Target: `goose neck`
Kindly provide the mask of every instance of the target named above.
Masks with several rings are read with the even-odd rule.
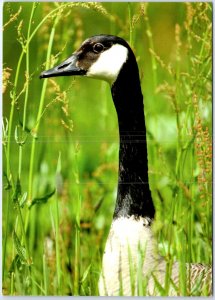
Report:
[[[118,118],[120,142],[119,151],[119,164],[118,187],[116,205],[114,213],[114,218],[135,216],[136,217],[147,217],[151,219],[153,218],[155,212],[150,190],[148,176],[147,142],[146,137],[146,132],[143,102],[143,98],[141,90],[137,65],[135,60],[135,65],[129,64],[125,64],[112,88],[112,96],[116,109]]]

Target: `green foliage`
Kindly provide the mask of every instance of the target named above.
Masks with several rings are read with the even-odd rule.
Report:
[[[130,42],[138,61],[143,91],[147,131],[150,186],[156,208],[156,220],[154,224],[154,231],[157,238],[160,252],[170,264],[179,259],[181,272],[179,294],[188,295],[207,295],[207,291],[201,291],[198,282],[193,290],[189,289],[184,271],[186,262],[199,262],[210,264],[212,260],[212,51],[212,3],[121,3],[61,2],[19,3],[5,2],[3,9],[4,26],[3,37],[3,175],[3,294],[8,295],[98,295],[97,283],[100,272],[101,257],[112,218],[117,183],[118,135],[117,120],[108,85],[102,82],[81,78],[59,78],[40,81],[38,76],[41,72],[68,57],[87,37],[101,33],[118,35]],[[155,282],[162,295],[167,295],[170,284],[167,271],[165,287]],[[145,294],[146,283],[142,282],[138,271],[139,295]]]
[[[50,198],[55,194],[55,188],[53,191],[41,197],[37,198],[33,198],[30,205],[29,206],[30,209],[33,205],[38,204],[43,204],[47,203],[47,202],[49,199]]]
[[[20,241],[15,232],[15,230],[13,235],[14,239],[14,243],[15,247],[20,259],[23,263],[25,263],[27,259],[26,258],[26,251],[24,247],[22,246]]]

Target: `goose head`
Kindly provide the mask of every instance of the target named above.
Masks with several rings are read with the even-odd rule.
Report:
[[[91,37],[84,41],[78,50],[74,52],[71,56],[64,61],[58,65],[52,68],[41,73],[40,78],[44,78],[62,76],[69,76],[80,75],[97,79],[106,80],[111,86],[115,82],[119,74],[121,69],[128,59],[129,55],[133,57],[133,53],[126,41],[119,37],[110,35],[106,35],[98,35]]]

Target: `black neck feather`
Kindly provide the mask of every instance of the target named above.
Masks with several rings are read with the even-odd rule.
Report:
[[[122,216],[127,217],[134,215],[136,217],[146,217],[153,218],[155,212],[148,181],[148,167],[147,150],[146,131],[144,114],[143,99],[140,83],[138,67],[133,53],[129,50],[129,55],[119,74],[117,79],[112,86],[112,95],[118,117],[120,141],[119,158],[119,170],[118,189],[114,218],[118,218]]]

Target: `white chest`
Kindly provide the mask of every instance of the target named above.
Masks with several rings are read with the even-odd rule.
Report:
[[[122,294],[125,295],[131,295],[135,293],[137,278],[138,274],[145,270],[146,273],[152,268],[154,260],[153,251],[154,253],[154,244],[150,226],[148,226],[149,221],[143,218],[136,220],[132,217],[128,218],[120,218],[114,221],[112,224],[104,252],[102,267],[102,273],[100,277],[99,286],[100,295],[106,295],[110,296]]]

